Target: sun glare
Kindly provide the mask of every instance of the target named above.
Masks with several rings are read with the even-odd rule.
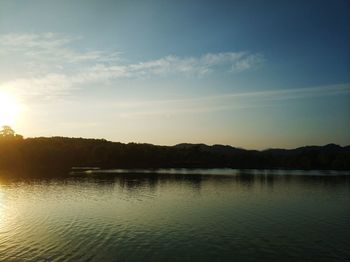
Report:
[[[20,110],[20,107],[18,102],[15,97],[12,94],[0,91],[0,126],[5,125],[14,125]]]

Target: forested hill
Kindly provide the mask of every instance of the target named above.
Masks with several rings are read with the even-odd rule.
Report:
[[[343,147],[333,144],[322,146],[307,146],[289,150],[283,149],[271,149],[262,151],[248,150],[222,145],[209,146],[204,144],[181,144],[173,146],[160,146],[149,144],[125,143],[112,142],[101,139],[68,138],[62,137],[41,138],[0,137],[0,169],[32,169],[41,168],[70,169],[71,167],[90,166],[97,166],[103,168],[148,168],[183,167],[204,167],[259,168],[314,169],[335,169],[350,170],[350,146]]]

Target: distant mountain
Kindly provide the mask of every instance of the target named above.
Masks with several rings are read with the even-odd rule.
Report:
[[[235,153],[240,152],[247,151],[247,150],[230,146],[231,145],[224,145],[216,144],[211,146],[204,144],[197,144],[181,143],[183,144],[178,144],[174,146],[175,148],[190,149],[197,148],[202,151],[204,152],[223,153],[223,154],[228,153]]]
[[[260,151],[238,148],[227,145],[213,145],[184,143],[173,146],[162,146],[147,144],[110,142],[102,139],[92,139],[57,137],[47,138],[46,137],[24,139],[20,138],[0,138],[0,169],[44,169],[51,168],[68,170],[72,167],[95,166],[103,168],[155,168],[178,167],[215,168],[225,167],[234,168],[274,169],[278,168],[291,169],[335,169],[350,170],[350,146],[343,147],[335,144],[330,144],[323,146],[306,146],[293,149],[269,149]]]

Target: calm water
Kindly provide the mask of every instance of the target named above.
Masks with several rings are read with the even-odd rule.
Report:
[[[203,170],[188,171],[183,170],[153,171],[137,170],[125,172],[121,170],[104,172],[96,171],[72,174],[66,178],[32,179],[8,178],[9,174],[0,176],[0,261],[46,260],[53,261],[235,261],[350,261],[350,176],[333,172],[271,171]]]

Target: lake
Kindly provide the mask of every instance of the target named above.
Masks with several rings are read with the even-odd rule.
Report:
[[[59,178],[52,176],[37,178],[26,178],[0,173],[0,261],[6,261],[158,261],[350,261],[350,177],[348,172],[243,170],[219,169],[197,170],[179,169],[157,170],[95,170],[78,172]]]

